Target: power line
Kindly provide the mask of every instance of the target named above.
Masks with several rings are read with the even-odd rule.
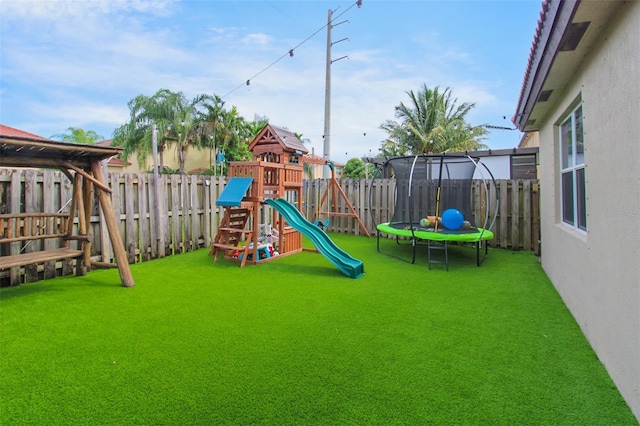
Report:
[[[293,57],[294,55],[294,50],[298,48],[304,44],[320,32],[325,29],[329,25],[331,25],[334,21],[347,12],[353,7],[356,6],[361,7],[362,3],[362,0],[358,0],[350,6],[340,14],[335,17],[331,21],[324,25],[294,47],[290,49],[285,53],[264,68],[244,82],[243,82],[238,85],[225,95],[221,97],[222,100],[239,89],[244,86],[249,86],[251,81],[266,71],[286,57],[288,56]]]
[[[265,2],[266,3],[281,14],[285,17],[290,21],[295,21],[295,18],[294,18],[285,12],[277,6],[271,1],[267,0],[264,0]]]

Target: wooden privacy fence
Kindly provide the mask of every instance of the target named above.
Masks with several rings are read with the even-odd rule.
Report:
[[[107,179],[112,191],[113,204],[129,262],[136,263],[210,246],[224,212],[216,206],[216,201],[226,182],[226,177],[194,175],[160,175],[157,192],[152,174],[131,174],[109,173]],[[495,237],[489,246],[515,250],[528,250],[540,254],[539,189],[537,180],[498,180],[497,187],[484,194],[481,181],[475,183],[473,194],[477,217],[483,216],[488,205],[492,216],[495,197],[499,197],[500,203],[494,229]],[[63,173],[49,170],[18,170],[0,169],[0,213],[69,212],[73,185]],[[371,188],[368,180],[338,179],[339,183],[367,229],[374,236],[375,224],[390,221],[395,203],[395,179],[378,179]],[[114,259],[104,220],[95,207],[90,220],[92,240],[91,257],[96,265],[111,266]],[[63,262],[57,262],[54,267],[23,268],[20,274],[9,274],[8,270],[0,270],[0,285],[12,285],[44,279],[74,272]],[[332,210],[325,205],[321,210],[318,206],[329,180],[318,179],[303,181],[302,211],[310,221],[320,211]],[[354,217],[330,217],[327,232],[364,235]],[[342,198],[334,199],[329,198],[328,203],[337,203],[337,212],[347,212],[348,208]],[[261,224],[269,223],[270,207],[264,206],[258,216]],[[0,257],[10,253],[8,245],[0,245]],[[34,241],[28,250],[38,250],[43,242]]]

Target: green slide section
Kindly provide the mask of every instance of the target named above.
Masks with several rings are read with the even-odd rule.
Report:
[[[336,266],[342,273],[351,278],[358,279],[364,274],[364,269],[362,261],[354,258],[336,245],[322,229],[310,222],[306,220],[300,211],[295,206],[284,199],[279,198],[277,199],[268,199],[264,202],[273,207],[286,221],[290,226],[310,239],[321,254],[322,254]]]

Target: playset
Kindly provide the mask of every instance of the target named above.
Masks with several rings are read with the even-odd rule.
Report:
[[[359,278],[364,272],[362,262],[353,258],[335,245],[321,228],[306,220],[302,214],[303,154],[308,151],[295,134],[286,130],[267,124],[248,147],[253,155],[253,161],[231,162],[228,169],[228,181],[216,204],[224,209],[224,214],[210,251],[216,263],[221,256],[226,259],[239,262],[242,268],[248,263],[256,264],[303,251],[302,233],[316,245],[316,249],[326,257],[346,275],[352,278]]]

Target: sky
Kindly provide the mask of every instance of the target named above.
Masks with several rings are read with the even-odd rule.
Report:
[[[472,125],[489,125],[513,129],[512,122],[542,5],[541,0],[364,0],[358,9],[355,1],[323,0],[70,0],[0,0],[0,123],[45,137],[65,133],[70,126],[94,131],[108,140],[129,117],[128,102],[140,94],[150,96],[162,88],[183,93],[189,100],[201,94],[222,96],[227,110],[234,106],[247,121],[266,116],[270,123],[303,135],[309,150],[324,155],[325,91],[330,87],[329,158],[342,163],[353,157],[375,156],[387,135],[378,127],[387,120],[395,120],[395,106],[410,100],[407,92],[437,87],[449,89],[458,103],[476,103],[466,120]],[[491,129],[484,143],[491,149],[516,148],[523,134],[517,130]],[[331,14],[330,84],[327,84],[327,26],[330,10]]]

